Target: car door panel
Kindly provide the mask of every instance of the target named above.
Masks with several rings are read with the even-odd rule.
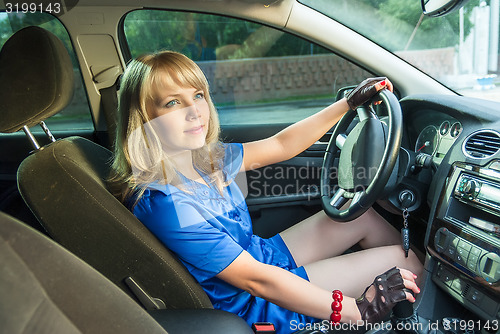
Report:
[[[255,233],[264,237],[269,237],[299,222],[321,209],[319,193],[319,181],[324,152],[328,141],[329,133],[303,152],[294,158],[270,166],[246,172],[245,177],[246,184],[239,187],[249,190],[246,199],[253,222]],[[275,134],[287,126],[288,124],[251,125],[250,124],[228,126],[222,127],[222,138],[227,142],[248,142],[266,138]]]

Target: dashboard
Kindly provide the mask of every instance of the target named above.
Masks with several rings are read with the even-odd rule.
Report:
[[[403,162],[409,168],[400,168],[406,172],[398,188],[414,192],[415,197],[421,199],[419,205],[428,204],[424,245],[431,260],[429,265],[432,281],[448,295],[479,318],[491,321],[500,319],[500,119],[500,103],[458,97],[414,96],[401,100],[404,122],[402,149],[410,157]]]
[[[419,135],[416,140],[415,148],[415,152],[427,154],[439,161],[443,158],[451,147],[451,146],[458,137],[462,130],[462,126],[460,122],[452,120],[445,120],[438,127],[434,125],[429,125],[420,131]]]
[[[435,165],[439,166],[442,160],[448,152],[451,147],[463,131],[463,124],[455,118],[451,116],[432,109],[424,109],[408,117],[408,124],[413,124],[409,130],[410,138],[409,137],[408,149],[413,151],[418,155],[425,155],[429,157]]]
[[[389,205],[381,205],[387,210],[397,214],[403,210],[401,199],[404,194],[409,194],[413,201],[409,208],[411,212],[425,205],[429,187],[437,170],[445,157],[455,143],[460,137],[463,131],[463,123],[457,119],[455,110],[443,111],[444,107],[439,105],[431,106],[421,101],[413,101],[409,104],[408,99],[403,109],[404,117],[404,125],[399,162],[399,177],[397,189],[388,197]],[[428,218],[428,211],[424,211],[424,216],[419,218],[426,223]]]

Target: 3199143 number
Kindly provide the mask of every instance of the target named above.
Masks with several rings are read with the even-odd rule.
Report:
[[[476,321],[472,320],[454,319],[456,321],[443,321],[444,329],[450,331],[463,331],[468,332],[466,331],[472,332],[476,329],[483,329],[492,332],[496,332],[499,328],[499,320],[485,321],[478,320]]]
[[[45,12],[53,14],[60,14],[62,10],[61,3],[56,2],[50,3],[33,3],[25,2],[17,3],[19,2],[11,3],[9,2],[5,4],[6,8],[6,13],[26,13]]]

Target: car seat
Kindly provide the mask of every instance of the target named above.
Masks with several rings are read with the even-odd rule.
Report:
[[[80,333],[84,332],[97,333],[143,333],[165,333],[164,329],[157,323],[135,302],[114,285],[89,266],[38,232],[0,212],[0,293],[2,297],[0,304],[0,321],[3,333]]]

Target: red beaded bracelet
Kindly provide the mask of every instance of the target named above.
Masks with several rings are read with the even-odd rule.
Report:
[[[341,318],[341,314],[340,313],[342,309],[342,305],[343,295],[341,291],[339,290],[333,290],[332,295],[333,301],[331,305],[332,313],[330,317],[331,323],[336,324],[340,323]]]

